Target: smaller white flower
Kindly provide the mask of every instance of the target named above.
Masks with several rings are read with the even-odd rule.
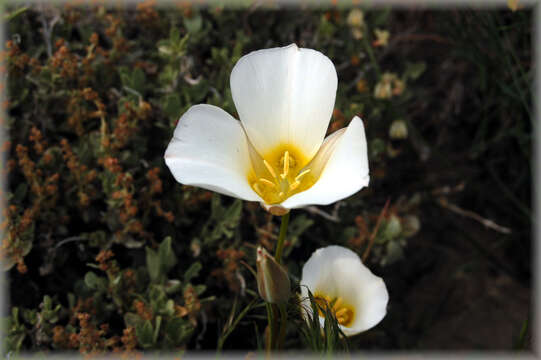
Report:
[[[339,246],[329,246],[315,251],[303,267],[301,283],[301,293],[303,300],[303,308],[307,311],[311,311],[308,295],[309,289],[320,304],[328,302],[335,314],[341,329],[346,336],[351,336],[367,330],[379,323],[386,316],[386,309],[389,297],[385,284],[381,278],[374,275],[361,261],[358,255],[349,249]],[[320,325],[324,327],[324,317],[319,314]]]

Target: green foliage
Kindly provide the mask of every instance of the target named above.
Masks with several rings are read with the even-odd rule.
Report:
[[[242,201],[238,199],[234,200],[232,204],[227,207],[221,204],[221,196],[214,194],[211,201],[211,213],[201,232],[200,237],[204,244],[211,244],[222,239],[232,239],[241,219],[242,205]]]
[[[346,337],[340,328],[331,304],[322,305],[316,301],[311,291],[308,289],[308,296],[309,304],[301,303],[301,307],[308,307],[307,309],[303,308],[300,310],[304,314],[300,314],[305,318],[305,321],[300,323],[300,332],[305,346],[312,351],[327,355],[330,355],[348,350],[348,342]],[[320,325],[320,320],[319,311],[324,315],[323,321],[323,326]]]
[[[171,237],[168,237],[159,245],[158,252],[146,246],[146,262],[149,275],[152,282],[163,283],[169,270],[175,266],[177,262],[177,259],[173,251],[171,244]]]
[[[260,348],[266,321],[262,303],[254,300],[255,279],[246,271],[255,265],[254,249],[259,245],[272,249],[278,232],[277,223],[258,206],[176,183],[163,162],[163,154],[180,116],[198,102],[216,105],[238,118],[229,85],[231,69],[241,56],[254,50],[296,43],[325,53],[336,66],[339,80],[336,102],[330,126],[332,131],[345,127],[354,116],[363,118],[367,134],[371,177],[370,187],[332,207],[319,207],[320,213],[294,209],[283,253],[292,279],[299,279],[303,263],[316,247],[339,243],[367,256],[366,264],[378,272],[404,258],[427,215],[432,215],[433,189],[463,182],[474,188],[459,198],[501,219],[513,221],[514,229],[531,228],[530,189],[531,126],[531,56],[527,42],[531,34],[528,12],[466,12],[455,15],[431,14],[430,24],[436,24],[452,35],[435,34],[425,41],[408,41],[412,30],[389,8],[365,9],[363,26],[348,24],[349,9],[273,10],[242,7],[234,10],[218,5],[207,8],[173,6],[158,8],[145,4],[132,8],[97,6],[42,6],[7,7],[4,17],[7,33],[5,65],[8,74],[5,126],[10,142],[3,145],[7,183],[2,263],[10,275],[11,311],[6,320],[5,351],[79,351],[83,353],[123,352],[198,348]],[[285,349],[305,347],[328,355],[348,348],[332,313],[324,308],[325,324],[322,330],[316,315],[288,330]],[[519,259],[524,273],[528,273],[528,229],[515,236],[501,243]],[[406,347],[392,322],[379,338],[366,338],[382,348]],[[432,40],[452,43],[443,55],[453,71],[435,67]],[[391,124],[399,118],[407,125],[407,137],[395,140],[388,135]],[[376,46],[375,29],[391,30],[387,46]],[[449,155],[450,148],[454,153],[473,168],[461,169]],[[392,204],[377,224],[386,199]],[[437,176],[431,173],[438,163],[446,169]],[[310,308],[315,315],[318,305],[310,294]],[[515,153],[521,161],[508,161]]]

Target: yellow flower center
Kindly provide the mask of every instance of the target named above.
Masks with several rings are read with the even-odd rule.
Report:
[[[262,159],[262,164],[257,164],[249,174],[248,179],[252,187],[261,197],[267,204],[275,204],[283,202],[286,199],[295,194],[308,189],[315,183],[316,177],[311,173],[311,169],[305,167],[309,160],[299,151],[295,147],[288,145],[280,145],[275,149],[266,154]]]
[[[354,308],[350,305],[345,303],[341,297],[330,298],[330,296],[321,294],[316,292],[314,295],[315,300],[322,309],[329,307],[336,317],[339,324],[346,327],[351,325],[353,321],[355,313],[354,312]],[[319,315],[321,317],[325,317],[324,312],[320,309],[318,309]]]

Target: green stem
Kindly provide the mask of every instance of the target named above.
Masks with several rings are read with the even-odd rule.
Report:
[[[280,323],[280,327],[278,339],[278,343],[277,347],[278,349],[282,349],[286,333],[287,317],[287,312],[284,304],[280,304],[279,307],[281,318]]]
[[[369,31],[367,27],[365,25],[365,30],[363,36],[363,44],[366,51],[367,52],[374,67],[379,81],[381,77],[381,71],[378,63],[376,59],[371,45],[368,38],[369,36]]]
[[[276,325],[273,327],[272,338],[275,343],[275,347],[278,349],[282,348],[285,336],[287,321],[287,312],[284,304],[279,304],[280,318],[280,327],[278,335],[275,332],[277,327]],[[290,211],[282,217],[282,218],[279,236],[275,252],[275,259],[280,265],[282,256],[290,215]],[[274,320],[277,321],[277,311],[274,311]],[[276,310],[277,306],[273,306],[274,310]]]
[[[279,236],[276,248],[275,255],[275,260],[279,263],[281,263],[281,259],[286,235],[289,221],[290,213],[289,211],[288,213],[282,216],[282,220],[280,230]]]
[[[265,335],[266,345],[266,351],[267,355],[269,355],[273,346],[274,339],[275,327],[274,315],[272,309],[272,304],[268,303],[265,303],[267,312],[267,316],[269,331],[269,335],[268,340]]]
[[[272,337],[271,348],[273,349],[277,349],[278,339],[278,308],[276,304],[271,304],[272,311],[273,315]]]

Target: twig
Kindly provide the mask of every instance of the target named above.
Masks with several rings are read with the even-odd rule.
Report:
[[[133,95],[137,96],[140,100],[143,98],[141,94],[136,90],[132,88],[127,86],[123,86],[123,89],[127,91],[127,92],[132,94]]]
[[[370,237],[368,246],[367,247],[362,257],[363,263],[367,258],[373,245],[375,238],[381,224],[381,222],[387,211],[390,201],[390,199],[387,199],[387,200],[384,207],[381,212],[377,220],[376,226],[374,228]]]
[[[42,32],[46,45],[47,53],[49,58],[51,58],[53,54],[52,53],[52,42],[51,37],[54,26],[60,19],[60,18],[59,14],[54,14],[54,16],[50,22],[48,23],[45,17],[43,6],[41,9],[40,20],[43,26]]]
[[[453,204],[448,202],[446,198],[440,197],[438,200],[438,204],[443,207],[462,216],[470,218],[477,221],[482,224],[486,227],[504,234],[511,234],[511,229],[497,224],[493,221],[482,217],[476,213],[472,211],[463,209]]]
[[[408,41],[431,41],[440,43],[445,44],[451,44],[454,42],[451,40],[443,37],[436,34],[422,34],[416,33],[418,34],[400,34],[395,36],[395,42]]]
[[[256,228],[256,232],[260,233],[274,240],[277,240],[278,238],[278,236],[264,229],[260,228]]]
[[[327,213],[315,206],[308,206],[303,209],[315,215],[319,215],[326,219],[337,223],[341,221],[341,220],[338,216],[338,210],[343,204],[343,202],[337,202],[331,214]]]
[[[71,242],[82,241],[86,241],[90,239],[86,237],[76,236],[74,237],[70,237],[63,240],[56,244],[56,245],[54,248],[56,249],[65,244]]]
[[[244,297],[245,295],[246,286],[246,282],[244,278],[238,269],[237,269],[235,273],[236,278],[238,279],[241,287],[240,289],[240,293],[241,297]]]
[[[439,195],[446,195],[454,193],[463,191],[465,187],[465,182],[460,182],[460,183],[453,187],[452,187],[448,185],[441,187],[435,189],[431,191],[432,195],[436,196]]]
[[[199,351],[201,348],[201,347],[200,343],[203,339],[207,329],[207,326],[208,318],[204,309],[200,312],[201,317],[202,329],[201,331],[198,335],[196,341],[196,347]]]
[[[186,73],[183,78],[187,83],[193,86],[199,84],[202,79],[202,76],[200,75],[195,79],[191,77],[189,73]]]
[[[255,279],[257,279],[257,275],[255,270],[248,264],[244,261],[243,260],[239,260],[239,262],[243,265],[251,272]]]

